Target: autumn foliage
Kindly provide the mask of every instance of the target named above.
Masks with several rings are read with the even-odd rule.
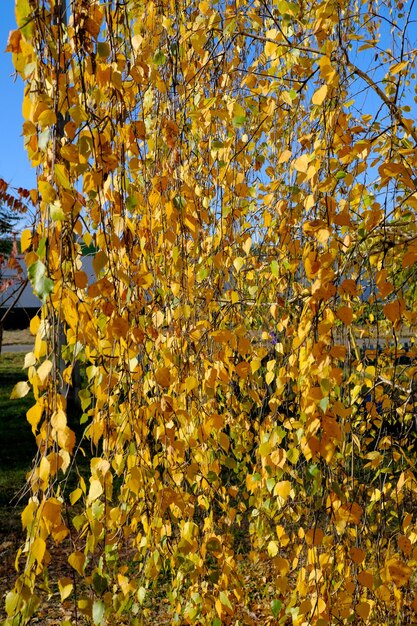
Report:
[[[412,3],[338,0],[302,1],[71,0],[66,16],[60,0],[16,0],[17,29],[10,34],[8,49],[25,84],[23,133],[29,157],[38,171],[36,201],[40,217],[36,233],[22,232],[22,245],[33,287],[45,304],[30,324],[35,337],[33,352],[25,356],[29,381],[14,392],[17,397],[32,388],[36,402],[27,414],[40,450],[28,480],[31,496],[21,518],[28,538],[16,558],[16,584],[6,598],[7,626],[30,623],[43,593],[59,593],[63,605],[75,607],[77,618],[95,624],[150,624],[153,608],[162,596],[169,623],[220,626],[224,624],[407,624],[416,619],[415,576],[417,557],[415,356],[417,239],[417,132],[413,119],[416,54],[413,48]],[[47,576],[51,550],[57,543],[68,555],[68,573],[57,580]],[[76,364],[82,371],[81,416],[66,398]],[[88,276],[83,259],[87,248],[93,256],[94,276]]]

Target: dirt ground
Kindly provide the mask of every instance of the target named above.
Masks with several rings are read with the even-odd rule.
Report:
[[[21,330],[3,330],[3,345],[13,345],[30,344],[34,342],[34,338],[29,329],[29,328]]]

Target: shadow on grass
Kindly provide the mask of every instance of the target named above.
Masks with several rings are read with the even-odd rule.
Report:
[[[30,468],[36,452],[36,442],[26,418],[26,411],[34,404],[33,395],[29,394],[23,398],[10,400],[10,395],[15,383],[26,379],[26,371],[22,369],[25,355],[21,353],[5,353],[0,356],[0,533],[5,534],[15,531],[20,530],[20,512],[24,504],[24,499],[18,502],[19,496],[25,483],[27,473]]]

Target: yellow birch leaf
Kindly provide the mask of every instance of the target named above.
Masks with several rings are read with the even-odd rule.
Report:
[[[23,603],[22,594],[14,591],[7,592],[5,599],[5,608],[7,615],[11,618],[4,623],[8,622],[14,624],[12,623],[16,621],[13,618],[18,608],[21,608]]]
[[[224,608],[225,607],[226,607],[226,611],[230,614],[234,613],[233,612],[233,608],[229,599],[228,595],[224,591],[220,591],[219,597],[220,601]]]
[[[268,554],[270,557],[274,557],[278,554],[279,550],[279,546],[278,542],[274,541],[270,541],[267,548]]]
[[[21,238],[21,250],[22,254],[24,252],[30,247],[32,239],[32,234],[30,230],[29,229],[25,229],[22,233]]]
[[[41,384],[44,384],[52,369],[52,363],[50,360],[46,359],[39,367],[37,371],[37,374],[41,382]]]
[[[233,265],[238,273],[245,263],[245,259],[242,257],[237,257],[233,260]]]
[[[25,381],[19,381],[14,387],[11,393],[10,398],[11,399],[17,399],[21,398],[25,396],[29,393],[30,389],[30,385]]]
[[[92,479],[90,482],[90,486],[88,496],[88,502],[90,503],[94,501],[101,496],[103,492],[103,488],[101,483],[100,481],[96,479]]]
[[[279,467],[283,467],[285,465],[286,459],[286,454],[284,449],[283,448],[279,448],[275,450],[270,454],[270,458],[273,464]]]
[[[251,237],[247,237],[242,247],[246,255],[248,255],[250,251],[252,244],[252,239]]]
[[[37,121],[40,125],[43,128],[54,125],[56,122],[56,116],[55,112],[51,109],[46,109],[40,114]]]
[[[27,420],[32,427],[32,430],[34,433],[41,419],[43,411],[43,405],[37,403],[29,409],[26,414]]]
[[[58,525],[61,521],[61,515],[62,503],[55,498],[49,498],[45,503],[42,510],[42,514],[43,518],[47,520],[54,526]]]
[[[328,90],[328,86],[327,85],[323,85],[313,94],[312,99],[312,103],[315,105],[320,106],[326,98]]]
[[[391,66],[389,70],[389,73],[391,76],[396,74],[398,73],[408,65],[408,61],[401,61]]]
[[[59,184],[60,185],[66,189],[70,190],[71,186],[68,177],[68,173],[66,168],[64,164],[60,163],[55,163],[54,170],[55,175],[56,179]]]
[[[278,557],[274,559],[274,564],[276,568],[279,572],[281,576],[285,576],[290,570],[290,564],[288,560],[282,557]]]
[[[268,385],[270,385],[273,381],[275,377],[275,373],[272,371],[268,371],[265,376],[265,380]]]
[[[278,164],[286,163],[291,157],[292,156],[292,152],[289,150],[284,150],[281,154],[278,160]]]
[[[48,479],[50,474],[50,463],[47,458],[43,456],[39,465],[39,477],[43,482],[47,482]]]
[[[23,368],[25,369],[36,364],[36,360],[35,356],[33,352],[30,352],[25,355],[24,364]]]
[[[229,450],[230,444],[229,437],[224,432],[220,432],[219,435],[218,439],[221,446],[226,452]]]
[[[220,619],[222,617],[223,609],[222,605],[219,599],[216,599],[215,602],[215,606],[217,613]]]
[[[31,524],[35,518],[36,510],[37,512],[38,507],[37,503],[33,501],[30,501],[22,512],[21,515],[22,525],[24,529],[27,529]]]
[[[46,545],[45,541],[41,537],[37,537],[34,541],[30,548],[30,552],[31,554],[36,560],[39,564],[42,563],[45,553],[46,549]]]
[[[336,86],[338,82],[338,77],[337,73],[333,67],[331,63],[330,58],[326,56],[322,56],[319,60],[318,63],[320,70],[321,75],[328,85],[332,86]]]
[[[330,233],[329,229],[325,228],[322,228],[317,231],[315,235],[317,240],[320,242],[318,243],[325,244],[328,240],[329,238],[331,233]]]
[[[57,430],[57,438],[59,447],[68,452],[71,453],[74,448],[75,444],[75,433],[67,426],[62,430]],[[62,471],[64,468],[62,466]]]
[[[82,492],[81,488],[76,488],[75,490],[71,492],[69,496],[71,504],[72,505],[74,505],[79,499],[82,495],[83,492]]]
[[[80,576],[83,576],[83,572],[85,561],[85,554],[79,551],[76,551],[71,554],[68,558],[68,563],[78,572]]]
[[[61,600],[61,602],[63,602],[71,595],[73,588],[73,583],[71,579],[67,577],[63,577],[58,580],[58,586],[60,594]]]
[[[88,279],[87,274],[83,271],[75,271],[74,274],[74,279],[76,287],[82,289],[86,287],[88,283]]]
[[[252,373],[254,373],[260,369],[262,364],[260,359],[257,358],[253,358],[250,364]]]
[[[60,409],[54,413],[51,418],[51,424],[54,429],[58,431],[64,431],[67,425],[67,418],[65,412],[61,409]]]
[[[291,489],[291,485],[290,481],[285,480],[276,483],[274,489],[274,495],[278,495],[286,501],[288,498],[290,494]]]
[[[299,172],[304,173],[307,171],[308,166],[309,162],[309,158],[307,154],[304,154],[299,157],[293,162],[294,169]]]
[[[30,322],[30,331],[32,335],[36,335],[38,331],[39,327],[41,323],[40,317],[36,315],[36,316],[33,317]]]
[[[336,512],[335,516],[337,520],[343,521],[352,524],[359,524],[360,519],[363,513],[363,509],[356,502],[343,504]]]
[[[197,388],[199,383],[198,382],[197,378],[194,376],[190,376],[186,378],[185,385],[186,391],[189,392]]]

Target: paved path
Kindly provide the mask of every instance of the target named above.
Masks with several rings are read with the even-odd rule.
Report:
[[[34,346],[34,344],[3,344],[1,350],[2,353],[13,352],[22,352],[27,353],[32,351]]]

